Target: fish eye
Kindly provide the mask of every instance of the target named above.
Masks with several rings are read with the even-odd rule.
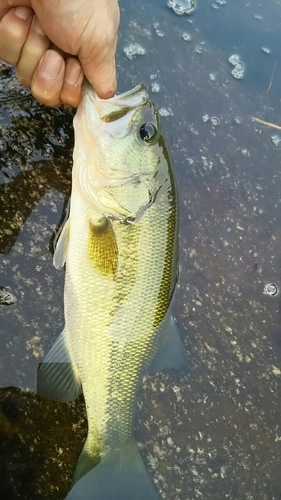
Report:
[[[157,130],[155,126],[151,123],[149,122],[147,123],[146,123],[141,126],[139,131],[141,139],[145,142],[146,142],[150,143],[155,138],[157,134]]]

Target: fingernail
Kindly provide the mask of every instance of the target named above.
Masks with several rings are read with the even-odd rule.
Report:
[[[82,72],[80,64],[77,62],[78,63],[74,64],[69,68],[67,68],[65,76],[65,82],[71,85],[76,85]]]
[[[30,8],[24,6],[20,6],[15,9],[15,15],[20,18],[24,20],[26,20],[30,17],[31,13],[32,12]]]
[[[54,80],[58,77],[60,72],[62,68],[63,62],[62,56],[57,52],[53,50],[48,50],[44,55],[39,70],[40,76],[46,80]]]
[[[41,35],[45,35],[45,33],[41,26],[41,24],[40,24],[38,19],[35,15],[34,26],[34,30]]]

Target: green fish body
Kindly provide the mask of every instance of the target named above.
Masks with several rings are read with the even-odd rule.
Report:
[[[178,335],[170,317],[169,308],[176,282],[177,260],[177,204],[175,184],[168,155],[163,138],[158,115],[143,84],[131,91],[105,101],[98,98],[89,84],[84,82],[83,97],[74,121],[75,141],[70,213],[56,246],[54,261],[56,267],[66,266],[64,301],[65,307],[65,329],[38,370],[37,393],[49,398],[65,401],[73,400],[83,391],[88,417],[88,436],[78,462],[68,499],[123,500],[158,500],[159,495],[145,467],[133,437],[133,423],[138,390],[142,376],[155,358],[153,370],[185,364]]]

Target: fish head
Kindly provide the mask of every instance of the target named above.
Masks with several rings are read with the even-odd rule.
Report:
[[[73,181],[78,183],[81,194],[86,198],[88,203],[93,203],[109,217],[133,222],[139,219],[153,201],[164,179],[161,173],[161,164],[164,158],[161,138],[162,136],[159,116],[153,104],[150,100],[144,84],[140,84],[130,91],[106,100],[100,99],[86,80],[83,85],[83,96],[74,120],[75,140],[73,176]]]

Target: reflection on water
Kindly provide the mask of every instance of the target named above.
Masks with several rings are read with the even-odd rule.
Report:
[[[155,89],[153,97],[158,108],[164,110],[162,119],[178,183],[181,214],[180,239],[181,243],[180,276],[174,307],[190,364],[190,373],[182,378],[169,375],[148,376],[144,379],[136,428],[139,444],[163,498],[174,500],[213,498],[278,500],[281,494],[280,463],[281,304],[279,294],[264,293],[265,285],[281,286],[280,238],[281,198],[280,143],[271,139],[279,133],[267,125],[251,120],[253,116],[280,126],[280,10],[277,0],[261,3],[198,1],[192,16],[178,16],[161,0],[136,4],[131,0],[120,0],[122,12],[118,54],[119,90],[124,91],[143,81]],[[24,95],[24,99],[4,102],[8,98],[18,96],[21,91],[10,70],[2,67],[0,91],[0,224],[0,284],[15,296],[16,302],[8,307],[0,304],[0,379],[2,388],[0,421],[2,466],[1,475],[5,498],[64,498],[84,436],[86,423],[82,423],[83,404],[60,405],[39,400],[32,394],[37,367],[63,326],[62,299],[63,273],[53,269],[49,243],[60,217],[65,197],[69,194],[72,139],[70,110],[48,110]],[[236,80],[231,73],[234,67],[227,61],[235,53],[243,63],[244,79]],[[141,57],[128,58],[123,50],[134,44],[144,49]]]

